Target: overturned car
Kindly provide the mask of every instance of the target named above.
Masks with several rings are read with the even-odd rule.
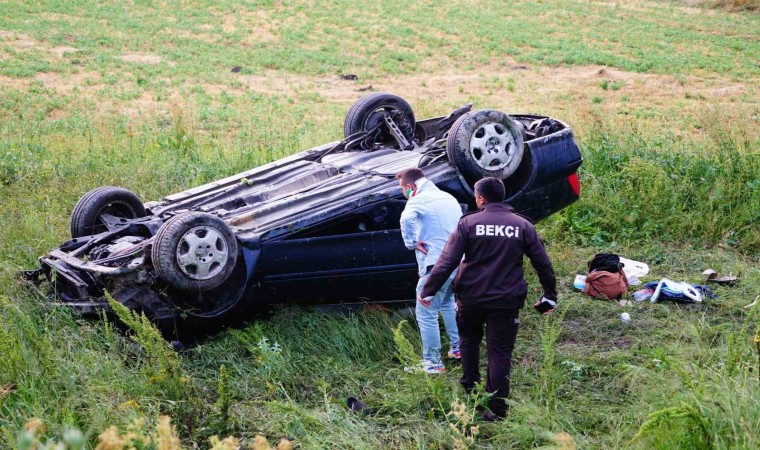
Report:
[[[105,293],[132,309],[145,312],[167,335],[185,328],[219,324],[227,318],[241,317],[254,306],[275,303],[308,303],[377,302],[411,298],[417,278],[414,254],[404,247],[398,227],[405,200],[394,177],[401,170],[419,166],[438,187],[456,197],[465,210],[474,208],[473,183],[485,175],[502,178],[507,188],[507,202],[535,223],[575,201],[581,193],[577,170],[583,161],[569,126],[553,118],[533,115],[509,115],[495,110],[473,110],[470,104],[446,116],[417,121],[409,104],[399,96],[377,92],[358,100],[348,111],[344,124],[344,138],[232,176],[166,197],[160,201],[143,203],[135,194],[123,188],[103,186],[84,194],[71,213],[71,239],[40,258],[41,268],[27,273],[30,278],[43,277],[50,281],[59,300],[86,315],[107,307]]]

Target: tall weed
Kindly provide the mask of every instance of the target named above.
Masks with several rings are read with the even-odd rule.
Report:
[[[612,243],[631,243],[651,240],[732,248],[752,255],[760,252],[760,158],[753,149],[760,147],[760,142],[754,141],[745,133],[730,132],[723,123],[707,124],[709,137],[703,147],[697,141],[671,139],[664,135],[645,134],[635,129],[624,130],[598,120],[590,135],[580,142],[584,161],[581,171],[583,191],[580,201],[546,221],[546,234],[558,240],[570,240],[585,245],[602,245]]]
[[[710,427],[709,423],[700,411],[693,406],[684,403],[677,407],[669,407],[650,414],[648,420],[643,423],[633,440],[646,439],[656,448],[671,448],[675,446],[683,448],[700,449],[711,449],[713,445],[709,431]]]
[[[181,369],[178,355],[172,348],[157,329],[144,314],[133,311],[115,300],[107,293],[106,297],[115,314],[132,332],[131,338],[142,347],[146,354],[147,360],[143,366],[148,376],[148,382],[160,386],[166,398],[173,400],[186,399],[186,386],[188,379]]]
[[[541,363],[539,370],[539,377],[537,385],[537,396],[550,410],[556,407],[558,389],[563,384],[563,380],[566,376],[564,371],[558,362],[557,347],[557,342],[562,329],[562,322],[567,311],[565,308],[561,308],[557,313],[547,316],[541,318],[540,333]]]

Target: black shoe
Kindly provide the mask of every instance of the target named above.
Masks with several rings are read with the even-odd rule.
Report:
[[[487,422],[495,422],[503,420],[505,418],[504,416],[500,416],[495,414],[490,411],[485,411],[482,416],[482,419]]]
[[[354,397],[349,397],[346,402],[349,409],[350,410],[361,415],[370,415],[374,413],[374,410],[366,405],[365,403],[358,399]]]

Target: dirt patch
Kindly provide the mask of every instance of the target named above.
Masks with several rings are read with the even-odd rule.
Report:
[[[38,44],[34,39],[29,36],[15,32],[0,30],[0,39],[9,41],[10,44],[17,49],[27,49],[36,47]]]
[[[125,54],[120,57],[123,62],[142,64],[158,64],[162,62],[162,58],[160,56],[153,54]]]
[[[69,54],[78,52],[78,49],[73,47],[67,46],[57,46],[59,47],[54,47],[52,50],[53,53],[60,58],[64,57],[64,55],[68,53]]]
[[[745,87],[740,85],[736,85],[734,86],[724,87],[712,89],[709,91],[711,95],[718,96],[723,96],[740,95],[745,92]]]
[[[249,46],[254,45],[258,43],[265,43],[276,42],[279,40],[279,36],[276,33],[274,28],[270,25],[266,25],[256,29],[256,31],[247,35],[244,39],[241,44],[244,46]]]
[[[88,92],[93,92],[103,87],[100,74],[97,72],[84,71],[77,73],[64,75],[59,73],[49,72],[44,72],[38,73],[34,76],[34,80],[41,82],[47,88],[63,94],[68,94],[77,89]]]
[[[692,7],[686,6],[682,7],[679,7],[678,9],[688,15],[697,15],[705,13],[705,10],[701,8]]]
[[[4,76],[0,75],[0,87],[8,87],[21,90],[22,89],[26,89],[29,85],[31,81],[27,78],[16,78]]]
[[[68,14],[58,13],[43,12],[38,16],[44,19],[56,21],[65,21],[69,22],[79,20],[79,18]]]
[[[551,111],[562,109],[572,110],[611,109],[670,105],[695,99],[699,102],[730,102],[749,92],[744,85],[727,79],[713,78],[707,79],[694,76],[678,78],[671,76],[626,72],[598,66],[540,68],[509,63],[502,66],[467,72],[454,69],[430,70],[430,75],[400,75],[376,79],[342,80],[337,76],[310,77],[270,73],[259,75],[243,75],[238,77],[247,90],[273,95],[287,95],[296,96],[300,93],[315,93],[329,100],[348,103],[362,95],[358,90],[371,83],[373,90],[397,92],[415,103],[429,103],[433,98],[437,102],[464,102],[473,95],[490,97],[493,103],[488,106],[511,111],[531,111],[546,107]]]
[[[56,108],[46,114],[46,118],[50,120],[59,120],[64,119],[70,115],[68,111],[64,110],[65,109]]]
[[[128,106],[123,108],[123,114],[134,117],[138,117],[147,113],[148,114],[155,113],[158,106],[158,102],[153,94],[149,92],[143,92],[138,98],[129,102]]]
[[[165,29],[161,32],[173,36],[185,39],[190,39],[214,43],[218,41],[218,35],[210,33],[194,33],[194,32],[182,29]]]
[[[633,339],[629,338],[618,338],[620,339],[613,340],[612,343],[614,347],[621,348],[628,348],[632,346],[633,344]]]
[[[232,15],[226,15],[223,21],[222,26],[222,30],[227,33],[230,33],[236,31],[237,29],[236,23],[237,21],[236,17]]]
[[[340,101],[355,99],[362,95],[358,90],[367,85],[359,80],[344,80],[337,76],[303,77],[274,75],[243,75],[238,77],[247,90],[270,95],[282,95],[297,96],[301,94],[317,94],[331,100]]]
[[[358,72],[358,80],[343,80],[337,74],[314,76],[285,74],[274,71],[264,71],[255,75],[230,72],[222,81],[200,85],[214,104],[222,92],[236,98],[250,92],[312,102],[316,100],[348,106],[360,97],[371,92],[386,91],[395,92],[410,101],[419,117],[429,117],[444,113],[455,107],[477,100],[476,108],[490,108],[511,112],[540,113],[554,116],[569,123],[592,124],[598,117],[627,124],[634,118],[640,123],[650,122],[659,126],[673,125],[674,135],[685,136],[701,132],[697,129],[685,129],[683,116],[704,117],[708,110],[730,110],[750,118],[753,106],[760,102],[758,88],[751,82],[743,83],[720,77],[705,78],[697,76],[680,77],[629,72],[598,66],[556,67],[534,66],[507,60],[474,70],[462,70],[443,61],[424,64],[426,74],[397,75],[377,78]],[[183,107],[192,108],[191,101],[177,94],[198,85],[192,81],[173,86],[168,94],[157,97],[149,91],[134,101],[102,98],[103,111],[137,116],[169,110],[169,99]],[[59,93],[70,93],[76,89],[84,95],[100,96],[99,91],[106,87],[98,72],[83,72],[75,74],[39,73],[33,78]],[[24,90],[32,80],[0,77],[0,84]],[[129,61],[161,61],[156,55],[125,55]],[[313,119],[320,123],[326,119],[320,116]],[[589,131],[575,128],[579,132]]]
[[[204,92],[210,95],[218,95],[224,92],[235,92],[235,90],[228,85],[220,84],[203,84]]]

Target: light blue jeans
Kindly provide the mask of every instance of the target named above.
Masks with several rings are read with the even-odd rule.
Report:
[[[419,301],[419,295],[429,276],[429,272],[420,278],[417,285],[416,317],[421,336],[424,360],[428,360],[435,364],[441,364],[441,342],[439,322],[438,317],[440,312],[443,317],[445,329],[450,341],[450,347],[452,351],[459,350],[459,337],[457,325],[454,295],[451,284],[457,272],[456,269],[443,286],[435,295],[430,306],[425,308]]]

